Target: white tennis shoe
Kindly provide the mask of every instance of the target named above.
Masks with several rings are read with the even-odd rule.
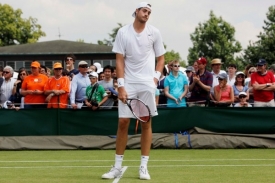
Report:
[[[148,169],[142,166],[141,166],[139,170],[139,178],[142,180],[150,180],[151,178],[149,174]]]
[[[113,166],[110,171],[102,175],[102,179],[113,179],[119,177],[120,177],[122,172],[121,173],[121,169],[116,168]]]

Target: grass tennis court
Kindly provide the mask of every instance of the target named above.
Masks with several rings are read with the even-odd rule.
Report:
[[[152,150],[150,155],[149,168],[151,179],[145,182],[164,183],[184,182],[193,183],[248,183],[255,182],[268,183],[275,182],[275,149],[231,149],[227,150]],[[56,150],[54,151],[0,151],[0,182],[7,183],[89,183],[111,183],[115,180],[102,180],[101,175],[109,170],[114,161],[114,150],[88,150],[60,151]],[[140,150],[127,150],[125,156],[123,165],[128,166],[122,178],[117,181],[120,183],[129,183],[144,182],[144,181],[138,179],[138,169],[140,162]]]

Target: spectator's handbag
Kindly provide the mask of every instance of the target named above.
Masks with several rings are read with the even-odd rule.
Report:
[[[98,104],[96,100],[92,100],[92,97],[95,90],[97,90],[97,89],[99,85],[100,84],[96,83],[93,88],[91,92],[91,94],[89,98],[88,97],[88,102],[93,106],[99,107],[98,106]]]

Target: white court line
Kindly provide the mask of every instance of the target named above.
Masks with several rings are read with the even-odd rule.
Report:
[[[129,166],[124,166],[121,171],[121,175],[118,177],[114,179],[113,183],[118,183],[120,179],[120,177],[121,179],[124,173],[128,167]]]
[[[150,160],[150,162],[187,162],[200,162],[217,161],[275,161],[275,159],[209,159],[185,160],[180,159],[178,160]],[[3,160],[2,162],[0,159],[0,163],[21,163],[19,162],[26,163],[58,163],[65,162],[63,163],[70,162],[111,162],[115,160],[49,160],[29,161],[7,161]],[[140,160],[123,160],[123,162],[140,162]]]
[[[153,165],[148,167],[151,168],[155,168],[176,167],[275,167],[275,164],[266,164],[256,165],[250,164],[236,165],[234,164],[230,165],[227,164],[223,165]],[[108,168],[111,166],[28,166],[22,167],[24,166],[18,167],[11,167],[13,166],[7,167],[8,166],[4,167],[0,167],[0,169],[40,169],[57,168]],[[139,166],[127,166],[128,169],[128,167],[132,168],[141,167]]]

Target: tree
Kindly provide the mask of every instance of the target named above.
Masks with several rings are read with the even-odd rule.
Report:
[[[234,63],[238,62],[234,58],[234,54],[240,52],[242,49],[241,44],[234,39],[235,29],[231,25],[222,19],[222,17],[217,18],[211,10],[209,20],[203,23],[199,23],[198,27],[195,28],[195,32],[190,35],[193,46],[192,48],[189,48],[188,61],[189,65],[193,65],[193,62],[199,58],[199,57],[204,56],[209,61],[215,58],[220,58],[225,66],[230,63]]]
[[[120,23],[116,23],[118,24],[118,27],[114,28],[112,31],[112,33],[109,33],[109,39],[99,40],[98,39],[98,44],[101,45],[113,46],[113,44],[115,40],[118,30],[122,27],[124,26]]]
[[[15,10],[10,6],[6,4],[2,5],[1,3],[0,5],[0,46],[14,45],[17,44],[32,43],[37,42],[39,38],[47,35],[41,30],[41,26],[37,23],[37,19],[30,17],[26,19],[21,18],[22,12],[20,9]]]
[[[258,62],[258,60],[262,58],[266,60],[269,64],[273,64],[275,61],[275,6],[270,6],[267,13],[267,20],[264,20],[263,32],[259,32],[261,33],[257,36],[259,40],[255,42],[250,41],[248,47],[244,51],[245,55],[243,57],[251,63],[254,64]]]

